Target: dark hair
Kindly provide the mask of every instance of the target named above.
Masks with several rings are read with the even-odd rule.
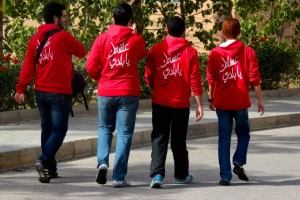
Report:
[[[223,21],[222,29],[224,36],[228,39],[236,39],[240,33],[240,25],[239,20],[238,20],[235,18],[228,18]]]
[[[49,24],[50,23],[54,23],[54,16],[57,16],[59,19],[62,15],[62,11],[67,9],[66,8],[63,4],[52,2],[54,3],[48,3],[44,8],[43,15],[45,23]]]
[[[113,14],[113,17],[116,25],[118,25],[127,26],[129,21],[132,19],[133,13],[132,9],[130,5],[126,3],[122,3],[115,7]]]
[[[172,16],[174,17],[170,17],[167,21],[167,26],[169,34],[174,37],[181,37],[183,34],[185,30],[185,23],[183,19],[181,17],[177,16]]]

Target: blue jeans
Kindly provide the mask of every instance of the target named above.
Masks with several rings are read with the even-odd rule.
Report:
[[[51,174],[51,172],[56,172],[57,168],[56,169],[57,163],[55,157],[58,150],[62,144],[68,129],[68,120],[70,112],[72,108],[72,95],[36,91],[36,99],[40,117],[41,121],[41,143],[42,153],[38,159],[38,161],[41,161]]]
[[[123,181],[127,174],[127,170],[129,155],[131,147],[132,137],[134,130],[136,117],[136,113],[138,108],[139,102],[139,97],[133,96],[118,96],[112,97],[98,96],[99,127],[98,140],[97,157],[98,161],[98,165],[105,164],[109,166],[109,153],[110,153],[113,135],[113,133],[117,128],[117,141],[116,146],[115,159],[113,171],[113,175],[112,179],[118,181]]]
[[[218,151],[220,170],[220,175],[222,180],[230,181],[232,177],[230,158],[230,150],[232,130],[233,122],[234,118],[236,125],[235,131],[237,136],[237,146],[235,152],[233,156],[233,163],[240,165],[238,166],[243,166],[246,162],[248,147],[250,139],[250,131],[249,124],[248,109],[242,110],[221,110],[217,109],[216,111],[218,118],[218,132],[219,136],[218,145]]]

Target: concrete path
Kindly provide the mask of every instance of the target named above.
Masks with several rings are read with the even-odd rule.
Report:
[[[248,163],[245,167],[249,176],[256,180],[251,183],[246,183],[241,181],[233,174],[232,185],[228,187],[218,186],[219,176],[219,172],[217,154],[217,136],[188,140],[188,145],[190,160],[190,170],[195,174],[195,181],[188,185],[182,185],[174,184],[173,175],[173,160],[171,151],[168,154],[166,168],[166,176],[162,189],[149,189],[150,178],[148,176],[151,150],[149,145],[133,149],[130,156],[128,176],[127,177],[134,185],[130,188],[113,188],[110,178],[112,172],[110,167],[108,174],[109,178],[107,185],[101,186],[95,182],[96,170],[96,160],[95,156],[69,161],[59,162],[58,166],[60,178],[51,180],[51,184],[40,184],[37,179],[37,174],[32,167],[23,168],[15,170],[0,172],[0,200],[23,200],[40,199],[51,200],[55,199],[86,200],[102,199],[117,200],[130,200],[135,199],[144,200],[149,199],[172,200],[235,200],[239,199],[248,200],[300,200],[300,126],[292,126],[288,127],[251,132],[252,137],[249,148]],[[236,144],[236,139],[234,135],[232,145],[232,153]],[[112,152],[110,164],[113,163],[114,155]]]
[[[10,123],[0,124],[0,171],[28,166],[32,165],[40,154],[40,121],[37,119],[30,119],[29,110],[4,113],[3,111],[0,116],[2,122],[5,120]],[[252,98],[252,106],[249,110],[251,129],[256,130],[267,129],[300,124],[300,89],[294,89],[290,90],[263,91],[266,107],[266,112],[264,116],[258,116],[256,105],[256,99]],[[97,105],[90,105],[90,111],[89,112],[75,108],[75,118],[70,117],[69,129],[63,145],[59,151],[57,157],[58,160],[63,160],[96,154],[97,143],[98,127]],[[206,99],[204,99],[204,118],[199,122],[194,121],[195,112],[192,105],[189,124],[189,133],[188,138],[195,138],[216,135],[217,131],[217,118],[215,112],[209,110]],[[150,136],[152,127],[151,116],[151,106],[150,101],[146,102],[142,101],[137,115],[136,126],[133,141],[133,147],[146,145],[151,142]],[[19,116],[23,115],[23,121],[12,121],[16,119],[15,115]],[[114,136],[114,144],[116,138]]]

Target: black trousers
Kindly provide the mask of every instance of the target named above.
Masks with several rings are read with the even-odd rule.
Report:
[[[150,177],[154,178],[153,177],[158,174],[165,176],[165,163],[167,155],[169,137],[171,132],[171,149],[173,154],[174,164],[174,177],[179,179],[180,178],[185,178],[188,176],[189,168],[189,164],[188,153],[186,145],[186,140],[190,110],[187,108],[180,109],[154,104],[152,106],[153,111],[152,114],[152,120],[153,130],[151,135],[152,143],[152,147],[150,173]]]

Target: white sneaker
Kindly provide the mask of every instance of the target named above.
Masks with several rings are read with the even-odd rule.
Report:
[[[131,185],[131,183],[130,182],[126,180],[123,181],[119,181],[113,180],[113,186],[117,188],[126,187],[130,187]]]

